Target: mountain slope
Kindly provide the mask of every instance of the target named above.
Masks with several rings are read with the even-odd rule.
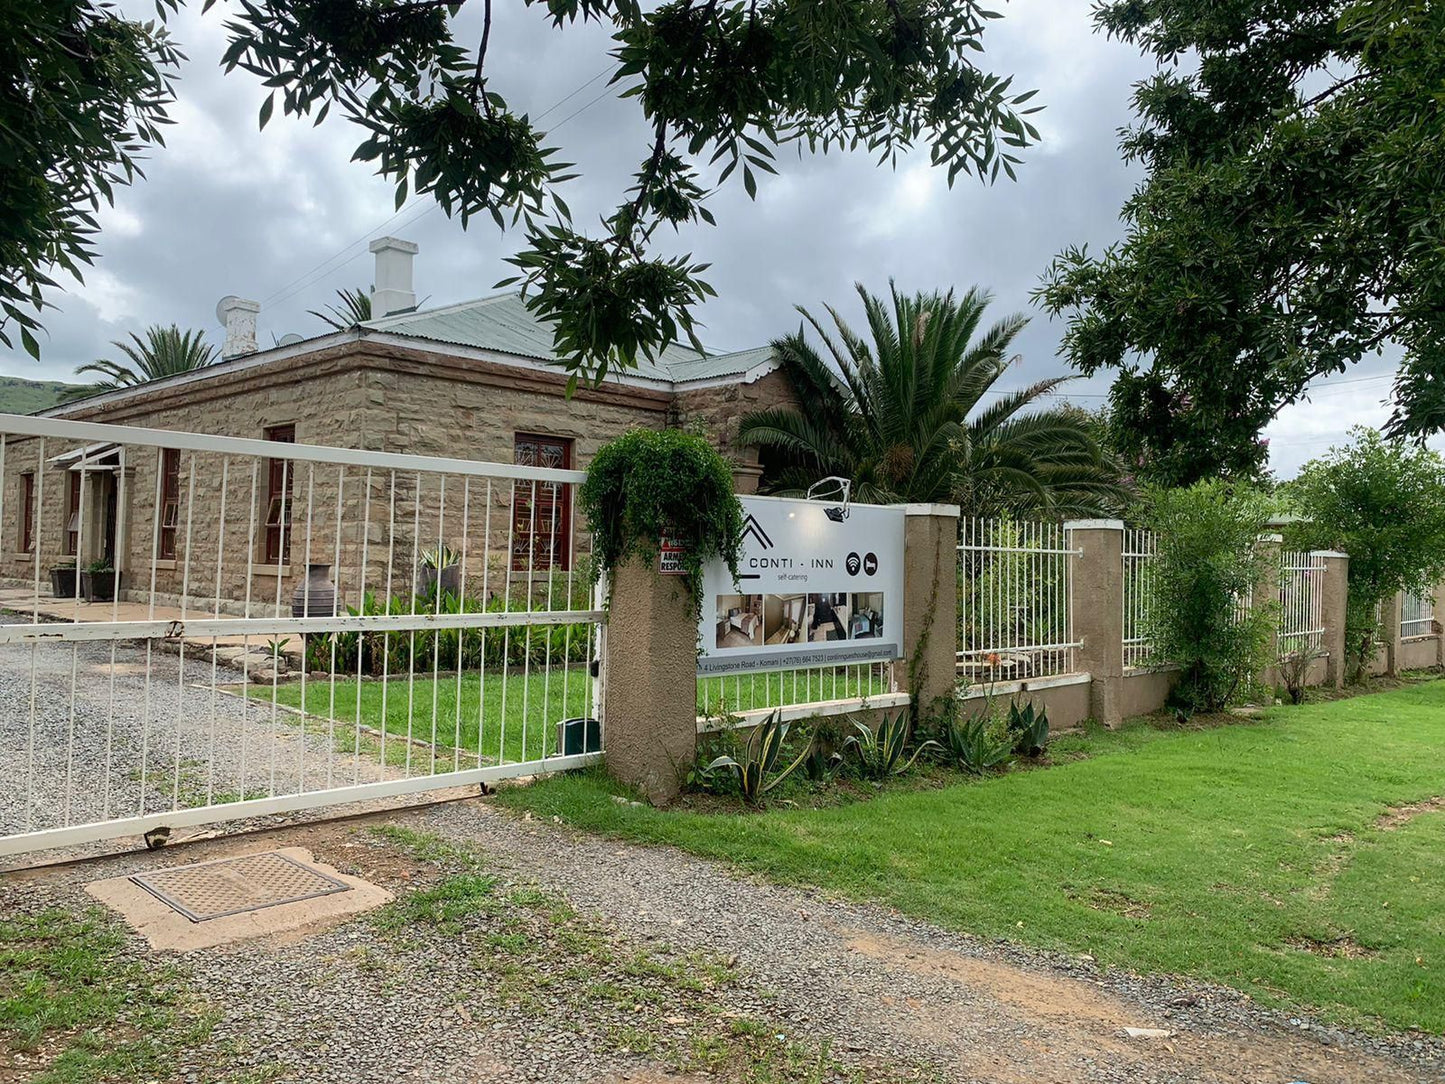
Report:
[[[54,406],[65,389],[72,385],[54,381],[40,381],[8,376],[0,376],[0,413],[27,414]]]

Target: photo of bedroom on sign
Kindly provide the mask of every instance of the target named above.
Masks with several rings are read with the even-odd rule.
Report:
[[[848,593],[819,593],[807,595],[810,612],[807,624],[807,641],[812,643],[847,640],[848,636],[848,625],[850,612],[849,597]]]
[[[851,614],[849,626],[849,638],[856,640],[882,637],[884,629],[884,596],[882,592],[856,593],[851,596]]]
[[[763,595],[718,595],[716,599],[716,648],[739,648],[760,646],[764,643]]]

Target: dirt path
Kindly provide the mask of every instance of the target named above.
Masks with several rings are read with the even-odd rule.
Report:
[[[181,1080],[651,1082],[689,1080],[1047,1082],[1290,1082],[1345,1084],[1445,1080],[1445,1048],[1412,1036],[1378,1040],[1292,1023],[1230,991],[1099,971],[1086,961],[1053,959],[953,935],[887,912],[755,882],[668,849],[637,847],[580,835],[550,823],[519,820],[472,799],[352,821],[315,824],[0,878],[0,913],[82,903],[84,883],[161,864],[177,864],[286,845],[307,846],[318,859],[387,887],[405,902],[427,900],[400,925],[372,914],[316,930],[179,956],[197,996],[219,1014],[211,1039],[185,1056]],[[478,895],[452,914],[445,902],[469,885]],[[455,844],[480,853],[474,867]],[[1126,1027],[1163,1033],[1130,1038]]]

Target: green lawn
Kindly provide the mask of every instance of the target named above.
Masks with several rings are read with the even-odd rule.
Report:
[[[1102,963],[1199,976],[1235,986],[1266,1002],[1307,1004],[1340,1021],[1445,1031],[1445,809],[1422,812],[1388,828],[1376,822],[1389,809],[1445,794],[1445,682],[1436,681],[1381,694],[1271,711],[1265,719],[1206,730],[1163,730],[1138,722],[1120,731],[1059,740],[1054,751],[1058,766],[928,790],[893,789],[869,801],[817,809],[778,807],[752,816],[657,810],[613,802],[614,787],[597,772],[502,791],[507,804],[629,839],[675,845],[789,883],[820,886],[849,897],[878,900],[947,927],[1092,955]]]
[[[309,714],[337,720],[338,747],[351,748],[354,721],[378,731],[384,718],[387,734],[434,742],[438,748],[456,747],[494,759],[503,751],[507,762],[538,758],[556,752],[556,723],[562,719],[587,715],[591,681],[584,667],[554,667],[549,676],[544,671],[486,674],[483,681],[475,671],[461,676],[459,697],[457,675],[417,674],[413,680],[403,677],[380,680],[337,680],[333,686],[328,680],[306,682],[304,703],[300,681],[276,686],[276,703],[306,710]],[[272,694],[271,685],[251,685],[248,695],[269,702]]]
[[[378,731],[385,717],[387,733],[432,742],[435,705],[435,744],[440,748],[456,747],[476,753],[480,723],[482,754],[495,758],[504,747],[506,761],[538,758],[555,752],[557,720],[588,715],[590,679],[584,666],[525,674],[513,667],[506,676],[488,671],[483,682],[475,671],[462,675],[459,695],[456,674],[439,676],[434,683],[431,673],[372,680],[338,679],[334,686],[327,680],[306,682],[304,710],[313,715],[337,720],[340,747],[350,749],[354,721]],[[698,683],[698,712],[717,712],[720,699],[733,711],[827,699],[876,695],[888,690],[885,677],[866,666],[701,679]],[[300,681],[276,686],[276,703],[302,709],[303,693]],[[273,692],[270,684],[250,685],[248,695],[269,702]]]

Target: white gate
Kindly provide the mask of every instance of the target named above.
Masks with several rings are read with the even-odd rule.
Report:
[[[274,427],[262,441],[0,414],[0,855],[184,826],[416,792],[584,766],[601,758],[599,667],[604,618],[591,587],[589,541],[574,512],[580,472],[537,463],[497,464],[296,444],[290,427]]]

